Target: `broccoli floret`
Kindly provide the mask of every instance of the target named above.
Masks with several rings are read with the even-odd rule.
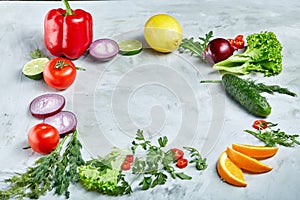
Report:
[[[264,73],[265,76],[271,76],[279,74],[282,70],[282,46],[273,32],[268,32],[267,31],[249,35],[246,38],[248,44],[245,51],[239,54],[235,54],[231,56],[225,60],[217,63],[213,67],[218,70],[224,71],[236,74],[244,75],[248,74],[253,71],[260,72]]]

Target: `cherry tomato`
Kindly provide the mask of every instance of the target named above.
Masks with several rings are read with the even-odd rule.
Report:
[[[181,150],[176,148],[173,148],[171,149],[174,154],[174,158],[177,160],[183,158],[184,154],[185,153]]]
[[[54,58],[47,62],[47,63],[44,68],[43,75],[45,81],[49,86],[58,90],[63,90],[67,88],[75,81],[76,75],[76,68],[73,62],[67,59],[63,58]]]
[[[230,38],[228,39],[227,39],[230,44],[234,47],[235,47],[235,40]]]
[[[130,162],[126,161],[124,161],[121,167],[122,169],[122,170],[126,171],[130,170],[131,166]]]
[[[253,127],[258,130],[262,130],[267,128],[268,126],[268,122],[264,120],[255,120],[253,124]]]
[[[244,41],[242,40],[238,41],[235,41],[235,47],[238,49],[243,49],[245,45]]]
[[[245,41],[243,39],[243,35],[238,35],[235,37],[235,41]]]
[[[54,127],[48,124],[42,123],[40,123],[31,128],[28,135],[28,142],[31,148],[36,152],[43,154],[48,154],[54,150],[58,144],[60,137],[58,130]]]
[[[177,164],[176,165],[177,167],[182,169],[183,168],[187,167],[188,163],[188,160],[184,158],[181,158],[177,160]]]
[[[125,159],[127,162],[132,163],[134,160],[134,156],[132,155],[127,155]]]

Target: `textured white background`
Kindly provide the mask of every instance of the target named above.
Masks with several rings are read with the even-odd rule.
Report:
[[[193,181],[169,181],[164,186],[148,191],[136,191],[131,195],[110,199],[264,199],[300,199],[299,187],[300,167],[299,147],[291,148],[281,147],[276,157],[263,161],[274,168],[270,173],[259,175],[244,175],[249,185],[245,188],[237,188],[222,182],[216,173],[216,162],[222,151],[233,143],[242,143],[261,144],[256,138],[242,131],[248,129],[256,118],[246,112],[228,97],[220,85],[201,85],[197,83],[201,78],[216,79],[220,76],[207,65],[201,64],[197,58],[179,54],[160,55],[147,49],[139,55],[125,58],[118,55],[114,60],[104,63],[96,62],[87,54],[74,62],[78,65],[88,69],[84,72],[79,71],[76,83],[66,90],[59,92],[67,98],[66,110],[74,111],[78,117],[79,136],[84,145],[83,153],[86,160],[93,155],[108,152],[111,145],[125,146],[135,133],[128,131],[134,126],[143,128],[152,123],[155,129],[163,130],[161,134],[173,139],[172,144],[177,146],[182,141],[177,138],[186,138],[185,142],[203,150],[208,160],[208,169],[200,173],[187,168],[187,173],[193,176]],[[240,1],[236,0],[228,1],[213,0],[201,1],[192,0],[140,1],[87,1],[71,2],[71,7],[85,9],[94,16],[94,39],[106,37],[117,39],[125,39],[132,37],[143,40],[142,27],[149,17],[158,13],[166,13],[175,17],[182,25],[184,37],[200,37],[212,29],[215,37],[233,37],[238,34],[248,34],[265,30],[274,31],[283,45],[283,70],[280,75],[268,78],[257,75],[251,76],[265,83],[282,85],[300,94],[300,75],[298,71],[300,64],[300,48],[298,44],[300,37],[300,4],[298,0],[278,1]],[[2,19],[0,21],[0,72],[0,100],[1,104],[0,111],[0,177],[1,181],[16,172],[22,172],[40,156],[29,150],[25,151],[21,148],[27,145],[27,131],[39,121],[30,116],[28,105],[33,98],[44,93],[58,92],[48,87],[43,81],[32,81],[23,76],[21,70],[24,64],[30,59],[28,53],[35,48],[39,48],[47,52],[43,43],[43,19],[47,11],[53,8],[63,7],[62,2],[0,2],[0,11]],[[278,123],[281,129],[291,133],[299,133],[300,99],[276,94],[266,95],[273,109],[267,120]],[[74,186],[71,192],[71,199],[108,199],[108,197],[85,191],[81,186]],[[183,113],[186,107],[192,116],[196,116],[197,120],[189,119],[197,128],[190,128],[187,123],[179,124],[185,120]],[[165,75],[165,80],[151,79],[147,75],[153,73],[148,67],[152,67]],[[186,95],[192,94],[191,102],[177,86],[178,82],[189,86]],[[119,108],[117,99],[120,95],[128,99],[120,99],[120,103],[128,106],[124,112],[124,107]],[[181,77],[178,81],[171,79],[171,72],[175,72],[173,77]],[[137,85],[133,85],[127,78],[135,78]],[[53,199],[52,193],[40,199]],[[147,70],[140,74],[138,80],[136,73],[143,69]],[[129,119],[128,126],[124,127],[125,121]],[[121,118],[123,114],[127,115],[131,118]],[[126,87],[138,89],[133,92]],[[177,130],[184,126],[183,133]],[[0,181],[1,188],[6,186]],[[125,140],[116,140],[123,136]],[[118,115],[114,118],[104,117]],[[159,64],[165,67],[158,68]],[[159,127],[163,120],[163,126]]]

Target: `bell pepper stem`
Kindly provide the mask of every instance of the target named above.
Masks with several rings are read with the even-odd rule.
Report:
[[[72,9],[71,9],[70,5],[67,0],[62,0],[66,8],[66,12],[65,15],[73,15]]]

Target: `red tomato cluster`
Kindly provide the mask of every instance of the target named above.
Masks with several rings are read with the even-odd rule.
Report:
[[[228,38],[230,39],[227,39],[231,45],[235,48],[235,50],[239,49],[243,49],[245,46],[245,42],[243,38],[243,35],[238,35],[234,38],[236,39]]]
[[[171,149],[174,154],[174,158],[177,162],[176,161],[176,166],[181,169],[187,167],[188,163],[188,160],[184,158],[184,152],[181,150],[176,148],[172,148],[174,149]]]
[[[121,165],[122,170],[126,171],[130,170],[131,166],[131,162],[132,164],[134,160],[134,156],[132,155],[127,155],[124,162],[123,161],[122,167]]]
[[[174,158],[176,161],[176,166],[181,169],[187,167],[188,163],[188,160],[184,158],[184,152],[180,149],[176,148],[172,148],[171,150],[173,153]],[[123,162],[121,166],[122,170],[127,171],[131,169],[131,164],[132,164],[134,160],[134,156],[132,155],[127,155],[124,162]]]

